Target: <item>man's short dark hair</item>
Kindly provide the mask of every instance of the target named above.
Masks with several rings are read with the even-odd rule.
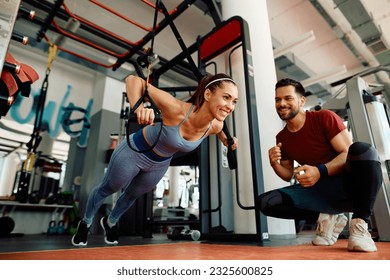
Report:
[[[275,86],[275,90],[278,88],[291,85],[292,86],[295,88],[295,92],[303,96],[305,96],[305,90],[301,83],[292,79],[286,78],[278,81]]]

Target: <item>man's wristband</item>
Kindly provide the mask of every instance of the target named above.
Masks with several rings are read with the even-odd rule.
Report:
[[[325,164],[319,164],[321,165],[317,165],[318,171],[319,169],[320,176],[321,178],[324,177],[328,176],[328,172],[327,168]]]

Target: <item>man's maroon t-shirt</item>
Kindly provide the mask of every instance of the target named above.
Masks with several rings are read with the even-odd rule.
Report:
[[[333,148],[330,142],[332,138],[346,128],[341,118],[337,114],[332,111],[323,109],[319,111],[310,111],[306,112],[306,118],[304,126],[298,132],[289,132],[286,126],[276,136],[277,143],[281,142],[282,144],[281,150],[282,154],[282,160],[295,160],[301,165],[307,164],[314,166],[327,163],[339,154],[333,149]]]

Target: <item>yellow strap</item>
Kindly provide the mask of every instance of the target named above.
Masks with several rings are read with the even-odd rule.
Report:
[[[27,171],[29,163],[30,154],[28,152],[26,160],[24,161],[22,170],[25,171]]]
[[[30,157],[29,163],[27,171],[30,172],[32,171],[35,163],[35,160],[36,156],[33,152]]]
[[[56,55],[57,49],[57,45],[53,44],[54,43],[49,42],[49,47],[48,60],[47,69],[50,70],[51,70],[52,62],[53,62]]]
[[[148,66],[147,71],[146,83],[149,83],[150,71],[151,67],[151,63],[149,62]]]
[[[30,152],[31,153],[27,153],[27,156],[25,161],[24,162],[23,167],[23,171],[27,172],[31,172],[33,169],[35,162],[36,155],[35,154]]]

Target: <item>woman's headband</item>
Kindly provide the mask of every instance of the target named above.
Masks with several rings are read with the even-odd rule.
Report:
[[[205,89],[206,89],[212,84],[219,81],[230,81],[235,84],[234,80],[230,78],[229,78],[225,77],[227,78],[222,78],[216,79],[208,83],[205,87]]]

